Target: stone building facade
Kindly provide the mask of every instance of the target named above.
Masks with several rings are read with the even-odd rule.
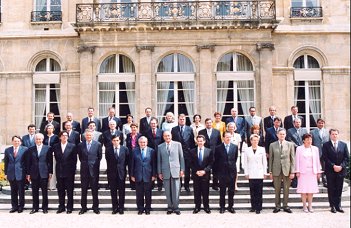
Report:
[[[216,110],[230,116],[230,107],[238,107],[240,115],[248,115],[248,107],[255,106],[259,116],[267,116],[269,106],[276,105],[277,115],[283,117],[289,114],[291,105],[297,105],[305,117],[307,128],[313,128],[317,118],[325,118],[328,127],[339,128],[343,140],[350,140],[350,2],[346,0],[305,0],[201,1],[103,0],[33,0],[29,1],[17,0],[1,1],[0,50],[0,144],[9,144],[11,136],[15,134],[25,135],[27,125],[34,122],[38,127],[48,111],[53,111],[58,121],[63,121],[67,112],[72,112],[78,122],[87,115],[87,107],[94,107],[97,117],[107,116],[107,107],[116,106],[117,115],[123,118],[130,112],[137,121],[143,116],[145,107],[151,107],[155,115],[162,121],[166,112],[171,111],[177,114],[184,113],[192,119],[193,114],[198,113],[205,117],[211,117]]]

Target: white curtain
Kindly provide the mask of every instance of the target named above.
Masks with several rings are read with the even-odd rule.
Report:
[[[115,97],[115,93],[116,87],[115,89],[116,84],[112,82],[103,82],[99,83],[99,91],[100,89],[99,98],[100,108],[99,106],[100,114],[101,117],[105,111],[106,112],[110,106],[111,107],[113,104],[113,102]]]
[[[252,71],[253,69],[251,62],[247,57],[241,54],[236,54],[236,63],[237,71]]]
[[[188,113],[188,114],[191,118],[195,113],[194,104],[195,97],[194,99],[194,82],[192,81],[183,81],[182,84],[185,101],[186,106]]]
[[[100,73],[119,73],[117,72],[116,71],[116,55],[112,55],[112,56],[107,57],[103,62],[100,68]]]
[[[309,86],[309,99],[310,97],[309,105],[314,119],[317,123],[317,119],[320,118],[321,109],[321,105],[320,101],[321,101],[320,87],[311,87],[311,84],[314,82],[309,82],[311,83]]]
[[[135,71],[133,63],[128,57],[121,55],[120,61],[122,61],[123,72],[119,72],[122,73],[134,73]]]
[[[158,68],[158,72],[175,72],[174,69],[174,54],[170,54],[172,55],[169,55],[163,58],[159,64]]]
[[[47,9],[47,0],[36,0],[36,11],[47,11],[50,9]]]
[[[190,59],[185,56],[181,54],[177,54],[178,66],[178,71],[176,72],[194,72],[193,67],[193,65]]]
[[[35,94],[35,121],[36,129],[39,129],[41,125],[42,120],[45,115],[46,101],[46,90],[41,90],[43,89],[38,90],[39,85],[36,85]]]
[[[56,99],[58,108],[58,115],[60,115],[60,86],[59,84],[55,84],[54,86],[56,95]]]
[[[217,81],[217,111],[223,114],[225,108],[228,91],[228,89],[229,81]]]
[[[294,105],[297,105],[298,93],[299,88],[298,85],[299,87],[299,82],[297,81],[295,81],[294,94]]]
[[[249,115],[249,109],[252,104],[253,106],[253,101],[254,99],[253,94],[250,94],[250,82],[253,82],[251,81],[239,81],[237,82],[238,86],[238,92],[240,99],[243,112],[244,115],[247,116]],[[244,89],[239,89],[241,88],[246,88]]]
[[[159,90],[157,92],[157,106],[158,118],[158,122],[161,123],[163,116],[165,113],[167,105],[167,101],[169,93],[170,85],[171,82],[167,81],[165,82],[158,82],[158,88]]]
[[[126,87],[127,91],[126,90],[128,102],[130,111],[131,112],[130,114],[134,116],[135,114],[135,83],[133,82],[125,82]]]
[[[217,71],[231,71],[233,58],[233,54],[232,53],[224,55],[218,63],[217,67]]]

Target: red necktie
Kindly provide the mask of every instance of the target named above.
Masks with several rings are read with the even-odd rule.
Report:
[[[14,148],[14,158],[18,157],[17,156],[17,148]]]
[[[156,130],[153,130],[153,136],[155,139],[156,135]]]

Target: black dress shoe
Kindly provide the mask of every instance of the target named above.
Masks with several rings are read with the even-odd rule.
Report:
[[[219,212],[221,214],[223,214],[225,211],[224,207],[223,209],[222,207]]]
[[[23,211],[23,208],[19,208],[17,212],[20,213],[24,212]]]
[[[162,187],[158,187],[158,191],[162,191]]]
[[[34,209],[30,211],[30,214],[34,214],[38,212],[38,209]]]
[[[193,214],[196,214],[200,212],[200,209],[199,208],[196,208],[193,210]]]
[[[66,210],[68,211],[65,213],[70,214],[72,213],[72,210]]]
[[[150,211],[148,210],[146,210],[145,213],[146,215],[150,215]]]
[[[228,210],[230,213],[235,214],[237,212],[233,209],[235,208],[229,208]]]
[[[333,207],[332,206],[330,211],[333,213],[336,213],[336,209]]]
[[[337,212],[344,213],[344,211],[341,207],[337,207],[335,208]]]
[[[256,212],[254,211],[256,210],[252,209],[248,212]]]
[[[118,212],[117,208],[116,210],[115,208],[112,212],[112,214],[117,214]]]
[[[217,186],[213,186],[212,189],[218,191],[219,189]]]
[[[173,213],[173,211],[167,211],[167,215],[169,215]]]
[[[87,212],[87,209],[82,209],[79,211],[79,215],[81,215]]]
[[[260,210],[256,210],[256,214],[260,214],[262,212]]]
[[[212,211],[208,208],[205,208],[204,211],[208,214],[212,213],[210,212]]]
[[[189,187],[185,187],[185,190],[186,192],[190,192],[190,188]]]
[[[59,214],[65,211],[65,209],[58,209],[56,213]]]
[[[174,212],[176,215],[180,215],[182,213],[179,211],[175,211]]]
[[[327,188],[328,187],[327,183],[323,183],[323,187]]]
[[[277,213],[281,210],[279,208],[275,208],[273,211],[273,213]]]
[[[138,211],[138,215],[142,215],[143,213],[143,211]]]
[[[43,213],[46,214],[48,213],[48,210],[47,209],[43,209]]]
[[[11,213],[13,213],[17,211],[19,209],[12,209],[8,212]]]
[[[100,214],[100,210],[99,209],[95,209],[92,211],[96,214]]]
[[[284,208],[283,210],[288,213],[292,213],[291,209],[289,208]]]
[[[123,209],[119,209],[118,213],[121,215],[124,214],[124,210]]]

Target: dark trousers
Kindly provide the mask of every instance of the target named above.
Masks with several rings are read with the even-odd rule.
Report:
[[[35,210],[39,210],[39,188],[41,189],[42,193],[42,208],[43,210],[47,210],[48,208],[48,188],[47,190],[48,182],[48,178],[40,178],[38,179],[31,179],[32,185],[32,191],[33,205],[33,209]]]
[[[225,197],[227,189],[228,189],[228,208],[232,208],[234,204],[234,191],[236,179],[236,175],[233,177],[228,177],[222,178],[224,177],[219,178],[220,196],[220,208],[223,209],[225,208]]]
[[[112,203],[112,209],[115,210],[120,209],[124,210],[125,198],[125,182],[124,178],[122,181],[121,179],[117,177],[117,178],[108,181],[110,186],[110,191]],[[117,200],[117,196],[118,194],[118,198]]]
[[[327,188],[328,190],[328,196],[330,207],[340,208],[341,206],[341,199],[342,191],[343,187],[344,177],[342,177],[338,174],[334,173],[328,173],[326,174],[328,186]]]
[[[263,188],[263,179],[249,179],[250,194],[251,208],[252,209],[257,211],[261,211],[262,210],[262,206]]]
[[[73,175],[69,177],[58,177],[57,175],[57,189],[59,200],[59,209],[65,209],[65,201],[66,191],[67,193],[67,210],[73,210],[73,201],[74,181],[74,175]]]
[[[81,208],[84,210],[88,209],[87,208],[87,192],[90,185],[93,199],[93,203],[92,210],[99,209],[98,189],[98,180],[99,180],[98,176],[91,177],[89,173],[88,176],[82,177],[81,178],[81,195]]]
[[[14,180],[12,181],[8,181],[10,182],[11,194],[11,201],[12,209],[23,209],[24,205],[25,205],[24,190],[25,181],[24,180],[16,181],[18,180]]]
[[[202,177],[194,176],[193,179],[194,194],[194,198],[195,208],[200,209],[201,207],[201,198],[202,196],[203,205],[205,209],[209,209],[209,177],[207,176]]]
[[[184,172],[184,186],[185,188],[189,188],[190,176],[190,159],[185,157],[184,158],[185,169]]]
[[[325,162],[323,158],[321,156],[320,160],[320,164],[321,164],[322,171],[325,171]],[[323,184],[327,184],[327,181],[325,172],[323,172],[321,176],[322,178],[322,182]]]
[[[150,211],[151,209],[151,196],[152,182],[144,182],[140,181],[142,182],[136,182],[136,200],[138,211],[142,211],[146,210]],[[144,197],[145,199],[145,207],[144,204]]]

